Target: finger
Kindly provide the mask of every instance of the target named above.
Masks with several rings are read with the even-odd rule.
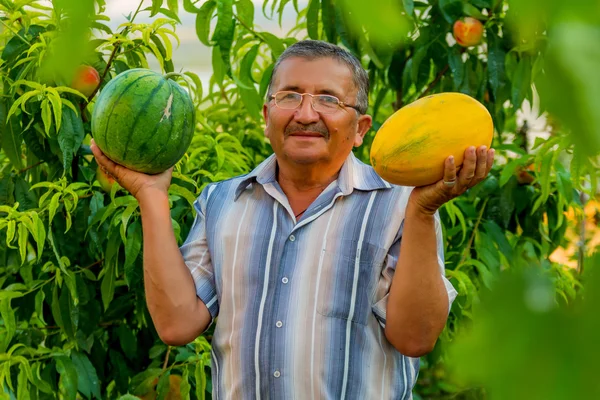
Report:
[[[477,152],[477,157],[475,173],[474,179],[470,183],[470,187],[482,181],[485,177],[487,173],[486,171],[487,167],[487,146],[480,146]]]
[[[455,164],[454,156],[450,156],[445,160],[444,169],[444,176],[442,182],[442,189],[446,191],[451,192],[456,185],[457,179],[457,172]]]
[[[476,154],[475,147],[471,146],[465,150],[465,154],[463,163],[460,171],[458,177],[458,186],[464,189],[468,187],[470,182],[473,178],[475,174],[476,164],[477,159]]]
[[[108,158],[104,154],[96,144],[93,138],[90,144],[90,148],[99,165],[103,168],[104,172],[110,175],[116,179],[118,176],[118,170],[120,166]]]

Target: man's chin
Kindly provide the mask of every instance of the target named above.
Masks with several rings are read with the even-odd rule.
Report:
[[[319,154],[313,151],[303,151],[299,149],[293,149],[295,150],[285,152],[287,158],[291,161],[297,164],[308,165],[317,163],[324,160],[326,158],[323,154]]]

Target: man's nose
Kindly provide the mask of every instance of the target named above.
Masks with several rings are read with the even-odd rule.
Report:
[[[296,110],[294,114],[294,119],[300,123],[305,124],[313,123],[319,121],[320,117],[319,113],[315,111],[312,105],[312,97],[308,95],[303,95],[301,103]]]

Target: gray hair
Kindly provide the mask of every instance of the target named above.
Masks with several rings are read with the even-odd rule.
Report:
[[[354,83],[357,89],[356,107],[361,114],[366,114],[368,107],[369,82],[368,75],[358,59],[351,53],[336,45],[327,42],[314,40],[304,40],[295,43],[287,48],[280,56],[276,62],[272,72],[267,91],[267,101],[269,101],[272,94],[271,89],[275,75],[281,63],[285,60],[292,57],[298,57],[310,60],[329,57],[346,65],[352,71]]]

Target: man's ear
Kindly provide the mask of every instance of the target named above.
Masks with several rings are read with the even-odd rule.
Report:
[[[269,124],[269,113],[268,106],[265,102],[265,104],[263,104],[262,112],[265,123],[265,135],[268,139],[269,137],[269,133],[268,135],[269,129],[268,130]]]
[[[372,125],[372,117],[366,114],[359,116],[357,123],[357,131],[354,140],[354,147],[358,147],[362,145],[364,137],[371,127]]]

